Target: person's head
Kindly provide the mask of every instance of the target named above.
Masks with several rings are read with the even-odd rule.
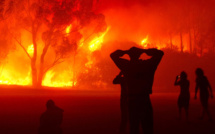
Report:
[[[195,72],[198,78],[199,77],[200,77],[204,75],[204,73],[202,69],[201,68],[197,68]]]
[[[138,60],[140,56],[142,53],[143,52],[139,51],[141,50],[135,47],[130,48],[127,52],[128,56],[129,55],[131,60]]]
[[[55,104],[53,100],[48,100],[46,104],[47,109],[49,109],[55,107]]]
[[[180,75],[181,79],[187,79],[187,73],[184,71],[182,71]]]

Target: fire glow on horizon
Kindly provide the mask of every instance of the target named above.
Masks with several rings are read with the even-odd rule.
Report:
[[[169,48],[180,51],[192,53],[197,52],[201,47],[195,45],[197,41],[201,42],[201,37],[202,29],[210,29],[206,27],[195,29],[198,25],[194,22],[203,16],[204,20],[208,20],[207,16],[201,14],[195,16],[195,11],[199,11],[195,8],[200,5],[193,5],[194,11],[189,11],[188,19],[184,11],[179,8],[180,6],[183,10],[184,5],[180,4],[177,10],[173,10],[177,5],[165,0],[159,5],[157,2],[149,4],[136,0],[128,2],[111,0],[113,5],[107,3],[111,3],[106,0],[102,1],[92,0],[88,0],[87,5],[93,4],[90,11],[97,15],[87,20],[83,21],[74,17],[71,22],[64,25],[53,30],[56,33],[62,30],[63,36],[62,40],[45,40],[49,36],[51,32],[44,33],[46,27],[42,25],[37,35],[42,37],[36,37],[37,45],[34,49],[35,42],[31,38],[30,30],[26,30],[24,26],[20,33],[21,37],[15,37],[16,42],[9,42],[16,45],[16,50],[10,51],[10,52],[0,66],[0,84],[13,85],[32,85],[32,70],[31,66],[35,50],[37,50],[37,60],[34,65],[38,68],[45,66],[49,69],[41,70],[45,72],[45,73],[42,79],[42,85],[50,87],[72,87],[78,85],[79,81],[78,77],[80,73],[87,75],[92,71],[100,78],[99,69],[95,64],[98,62],[99,56],[94,53],[100,52],[104,45],[108,45],[109,48],[116,48],[110,43],[115,41],[124,42],[133,42],[145,49],[148,48],[159,48],[157,49]],[[63,61],[58,57],[54,57],[55,53],[66,53],[67,48],[62,45],[63,49],[59,49],[57,45],[63,43],[75,46],[68,57],[63,55]],[[85,11],[90,9],[83,9],[81,1],[75,0],[77,5],[71,10],[77,11],[81,10]],[[102,21],[97,18],[99,18],[99,11],[105,18],[106,26],[100,27],[96,23]],[[65,3],[68,1],[60,0],[54,0],[62,7],[61,11],[66,8]],[[42,65],[40,57],[45,50],[47,53],[45,57],[46,63]],[[48,46],[46,51],[43,46],[49,43],[53,43],[55,48]],[[202,53],[210,51],[209,47],[202,47]],[[97,84],[101,84],[102,79],[97,79]],[[56,66],[52,66],[52,60],[57,63]],[[48,17],[48,19],[52,20],[53,14]],[[193,25],[189,27],[188,23],[193,23]],[[173,5],[166,9],[168,4]],[[88,14],[83,16],[88,17],[92,14]],[[16,31],[14,32],[12,36],[16,36]],[[52,6],[48,4],[48,8],[52,8]],[[97,20],[90,22],[92,18]],[[182,18],[177,18],[180,14]],[[84,23],[84,28],[80,25]],[[36,73],[41,73],[38,69]],[[93,32],[99,29],[98,32]],[[186,20],[190,21],[185,23]],[[24,54],[27,53],[28,57]],[[107,55],[111,52],[107,52]],[[2,27],[4,26],[2,22]],[[198,55],[202,54],[196,53]]]

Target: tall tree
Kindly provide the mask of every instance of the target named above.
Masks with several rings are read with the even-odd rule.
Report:
[[[95,22],[92,28],[92,34],[98,33],[104,31],[106,25],[104,17],[100,14],[96,14],[92,12],[90,7],[86,6],[81,0],[15,0],[5,0],[4,5],[4,18],[11,32],[13,39],[22,47],[26,54],[29,58],[31,62],[32,82],[32,86],[41,86],[43,78],[48,70],[54,66],[63,62],[67,57],[73,55],[71,54],[77,50],[77,45],[83,37],[81,30],[86,29],[92,23],[90,22]],[[27,31],[31,34],[33,47],[33,55],[30,55],[27,51],[25,46],[22,42],[23,30]],[[54,57],[51,64],[45,64],[45,57],[50,49],[54,52]],[[38,46],[42,39],[43,45],[42,52],[37,52],[39,51]],[[39,66],[36,65],[39,58]]]

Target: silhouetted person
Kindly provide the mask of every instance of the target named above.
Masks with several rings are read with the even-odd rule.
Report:
[[[197,68],[195,72],[197,77],[196,80],[195,96],[195,99],[197,99],[197,93],[199,88],[200,92],[200,100],[203,108],[202,117],[201,115],[200,119],[204,119],[203,118],[205,114],[205,112],[208,116],[210,121],[212,121],[212,118],[208,109],[208,104],[209,94],[209,90],[210,92],[211,98],[213,98],[213,95],[211,86],[206,76],[204,76],[204,73],[202,69],[201,68]]]
[[[126,131],[126,127],[128,122],[128,95],[127,95],[128,93],[127,84],[125,79],[121,71],[114,79],[113,82],[113,84],[120,84],[121,88],[120,106],[121,114],[120,132],[122,132],[122,133]]]
[[[46,104],[47,110],[41,115],[40,120],[39,134],[62,134],[61,123],[62,125],[63,114],[63,110],[55,105],[54,101],[52,100],[48,100]]]
[[[181,119],[181,109],[183,108],[185,109],[186,117],[187,121],[188,119],[188,112],[189,106],[190,94],[189,89],[190,83],[188,79],[187,81],[187,76],[186,72],[183,71],[178,77],[177,75],[174,85],[176,85],[174,86],[179,85],[181,90],[180,89],[180,94],[178,98],[178,102],[179,114],[179,119]]]
[[[112,59],[119,69],[120,69],[124,76],[126,80],[128,88],[128,98],[129,118],[130,130],[130,134],[139,134],[139,125],[141,124],[142,129],[144,134],[152,134],[153,132],[153,111],[151,103],[150,96],[149,96],[152,92],[152,87],[154,78],[154,74],[157,68],[157,67],[161,60],[164,53],[160,50],[154,49],[142,49],[134,47],[130,48],[130,49],[125,51],[121,50],[117,50],[110,55]],[[150,56],[151,56],[151,58],[147,60],[143,60],[139,59],[140,55],[144,53]],[[130,60],[128,60],[121,58],[124,54],[128,54],[130,58]]]

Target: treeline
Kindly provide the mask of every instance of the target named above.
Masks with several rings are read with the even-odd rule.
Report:
[[[201,67],[205,72],[205,74],[208,78],[212,86],[212,88],[215,87],[215,81],[214,77],[215,71],[215,66],[214,62],[215,58],[215,54],[213,53],[209,53],[205,55],[200,57],[195,54],[185,53],[180,52],[169,49],[163,49],[163,50],[165,54],[159,66],[158,67],[156,72],[154,81],[153,92],[179,92],[179,87],[174,87],[174,83],[176,76],[180,74],[182,70],[183,71],[187,72],[188,76],[188,78],[190,81],[190,91],[194,93],[195,83],[195,70],[197,67]],[[112,81],[119,72],[119,70],[111,60],[108,54],[104,54],[107,56],[102,55],[101,52],[98,52],[95,54],[97,58],[97,62],[95,66],[87,73],[83,73],[79,75],[78,85],[76,85],[87,89],[110,90],[115,90],[119,89],[119,86],[114,85],[113,86]],[[111,50],[112,52],[112,47]],[[107,50],[108,51],[111,49]]]

